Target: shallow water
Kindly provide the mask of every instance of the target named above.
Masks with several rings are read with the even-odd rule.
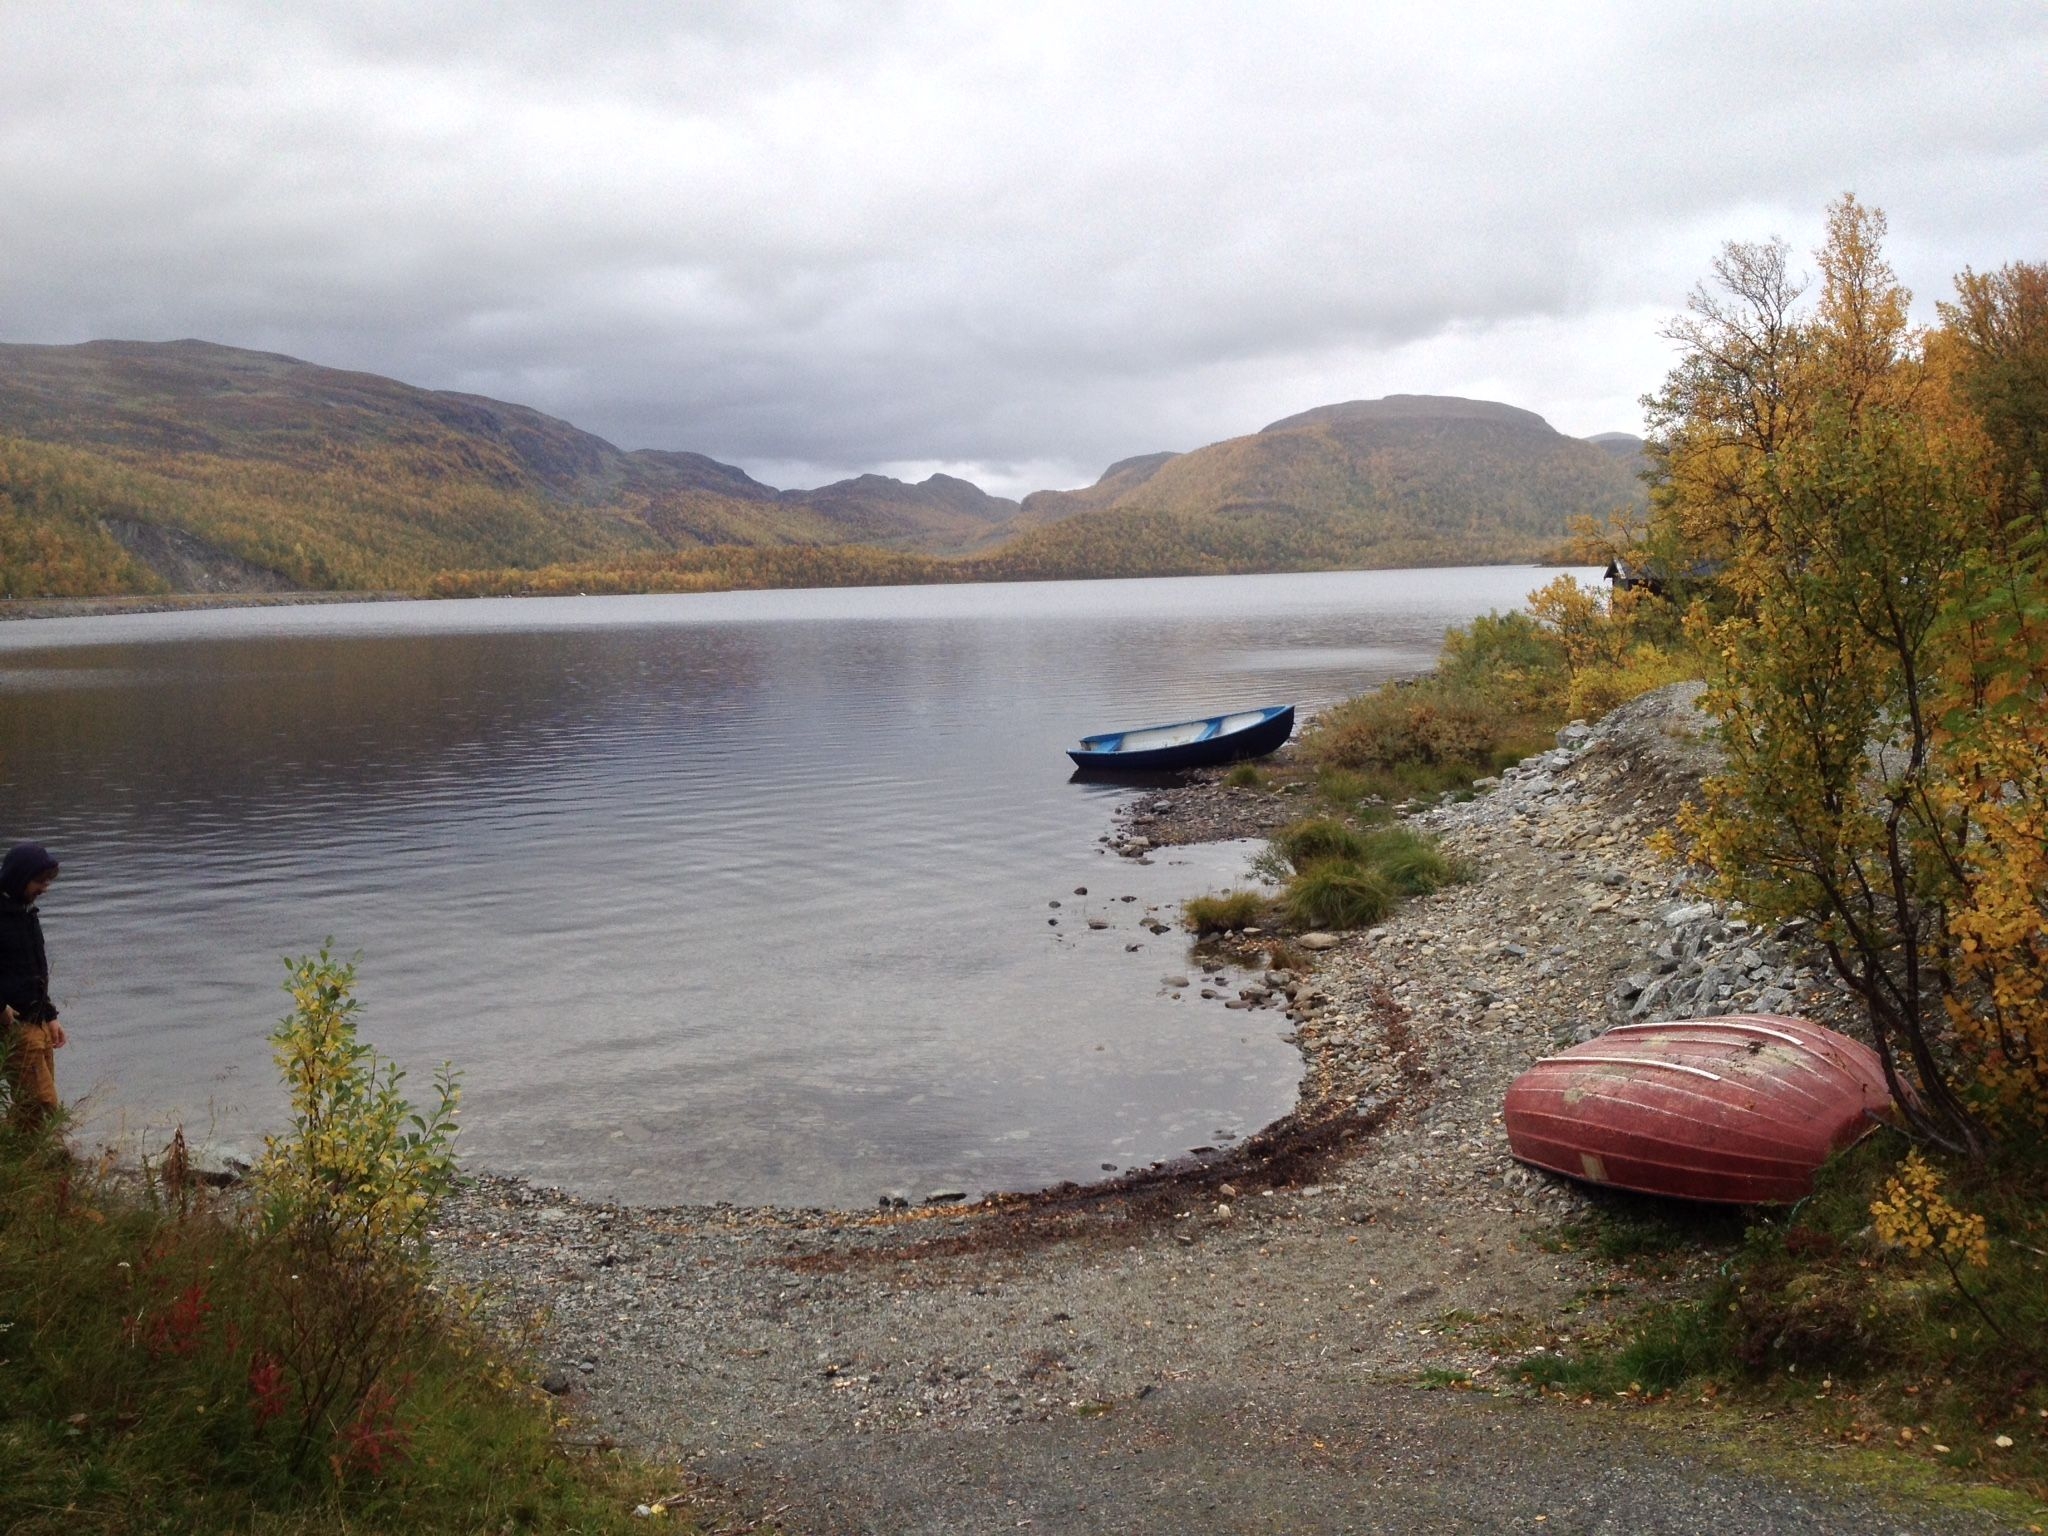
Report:
[[[1087,732],[1289,700],[1311,707],[1429,664],[1446,625],[1520,601],[1548,572],[1494,569],[684,596],[339,605],[37,621],[0,625],[0,757],[8,835],[47,840],[66,865],[43,910],[71,1045],[59,1060],[66,1095],[87,1091],[92,1133],[157,1136],[172,1119],[245,1143],[280,1114],[264,1039],[283,1007],[280,957],[320,946],[360,955],[364,1034],[423,1078],[445,1057],[465,1073],[464,1149],[473,1162],[623,1199],[869,1204],[879,1190],[1024,1188],[1146,1162],[1253,1130],[1290,1106],[1300,1066],[1279,1018],[1171,995],[1162,978],[1190,974],[1185,938],[1142,931],[1141,915],[1242,878],[1248,849],[1216,845],[1134,866],[1098,846],[1123,789],[1070,782],[1063,747]]]

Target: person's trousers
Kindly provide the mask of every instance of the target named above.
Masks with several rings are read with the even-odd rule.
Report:
[[[16,1023],[5,1028],[5,1073],[10,1095],[10,1117],[18,1129],[31,1133],[39,1129],[59,1107],[54,1068],[54,1053],[46,1026]]]

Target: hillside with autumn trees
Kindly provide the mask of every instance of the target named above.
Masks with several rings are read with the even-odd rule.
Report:
[[[943,474],[914,485],[872,473],[811,490],[778,490],[701,453],[626,449],[526,407],[199,341],[0,347],[0,594],[19,597],[283,590],[467,592],[645,590],[1215,573],[1457,563],[1542,557],[1557,546],[1571,520],[1641,505],[1635,439],[1596,443],[1562,436],[1532,413],[1486,402],[1411,395],[1325,407],[1189,453],[1154,453],[1115,463],[1093,487],[1010,501]]]

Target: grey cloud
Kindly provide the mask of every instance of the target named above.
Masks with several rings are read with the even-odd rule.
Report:
[[[2043,254],[2038,171],[2048,147],[2048,21],[2035,6],[1476,7],[1421,19],[1409,8],[1312,5],[562,4],[85,6],[16,2],[0,57],[0,330],[10,339],[199,335],[534,403],[632,446],[689,447],[741,462],[850,470],[894,462],[981,466],[996,480],[1052,465],[1082,479],[1116,456],[1244,431],[1328,395],[1489,386],[1538,411],[1614,409],[1567,430],[1632,426],[1632,399],[1656,381],[1655,349],[1606,345],[1618,316],[1675,309],[1721,238],[1810,234],[1827,199],[1847,186],[1889,209],[1906,275],[1931,299],[1957,268]]]

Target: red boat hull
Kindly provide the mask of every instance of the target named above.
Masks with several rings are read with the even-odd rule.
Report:
[[[1811,1193],[1814,1174],[1828,1156],[1861,1138],[1889,1113],[1891,1101],[1879,1059],[1871,1048],[1804,1019],[1743,1014],[1724,1018],[1624,1026],[1536,1064],[1508,1089],[1504,1116],[1512,1155],[1526,1163],[1592,1183],[1669,1197],[1734,1204],[1790,1204]]]

